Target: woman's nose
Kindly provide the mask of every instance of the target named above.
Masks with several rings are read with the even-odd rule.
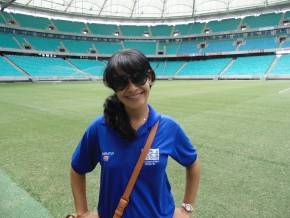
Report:
[[[131,90],[132,89],[133,90],[137,88],[137,87],[133,82],[132,84],[131,80],[128,80],[127,90]]]

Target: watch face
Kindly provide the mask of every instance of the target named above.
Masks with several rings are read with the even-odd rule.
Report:
[[[187,204],[183,203],[182,206],[185,210],[185,211],[189,212],[193,212],[193,208],[191,204]]]
[[[189,206],[192,206],[187,204],[186,206],[186,210],[189,211],[191,211],[191,207]]]

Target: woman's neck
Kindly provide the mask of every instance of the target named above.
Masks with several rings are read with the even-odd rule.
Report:
[[[128,115],[130,122],[133,128],[136,129],[138,128],[145,123],[148,117],[149,112],[149,108],[148,108],[147,104],[143,107],[141,107],[137,109],[126,108],[126,111]]]

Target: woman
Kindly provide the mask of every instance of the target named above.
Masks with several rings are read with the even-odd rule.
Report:
[[[159,125],[155,137],[132,192],[129,203],[124,211],[123,218],[185,218],[190,217],[193,209],[198,188],[200,172],[200,166],[196,150],[192,145],[179,125],[172,118],[158,113],[148,103],[151,86],[155,79],[155,74],[151,67],[147,58],[140,52],[136,50],[123,50],[113,55],[110,59],[105,70],[103,80],[106,85],[114,90],[114,94],[106,99],[104,106],[104,115],[97,118],[87,129],[73,155],[71,165],[71,184],[74,198],[77,217],[88,218],[112,218],[115,210],[122,195],[149,134],[150,130],[159,119]],[[180,208],[176,208],[171,191],[170,185],[165,171],[168,157],[170,156],[186,168],[186,183],[184,201]],[[99,162],[101,166],[100,187],[98,213],[88,211],[86,195],[85,174],[93,170]]]

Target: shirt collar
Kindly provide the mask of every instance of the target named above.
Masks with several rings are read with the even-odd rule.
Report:
[[[146,121],[137,131],[137,135],[139,136],[145,133],[153,127],[156,122],[160,119],[160,114],[149,104],[148,103],[149,112],[148,117]],[[102,124],[105,125],[106,125],[104,115],[102,118]]]
[[[147,120],[145,124],[147,128],[149,128],[153,127],[155,123],[159,120],[160,116],[160,114],[156,111],[155,110],[152,106],[148,104],[149,112],[149,114]]]

